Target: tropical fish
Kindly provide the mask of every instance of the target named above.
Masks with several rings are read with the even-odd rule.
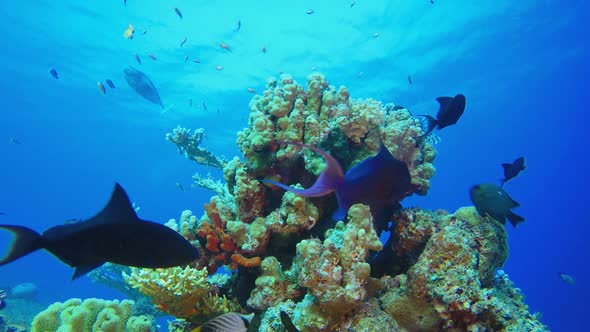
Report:
[[[244,315],[233,312],[230,312],[219,316],[194,329],[190,330],[190,332],[246,332],[251,321],[254,316],[254,312],[248,315]]]
[[[500,165],[503,167],[504,175],[504,179],[501,180],[502,187],[507,181],[519,175],[520,172],[526,168],[525,165],[525,161],[524,157],[519,157],[512,163],[504,163]]]
[[[241,28],[241,20],[238,20],[237,24],[237,28],[236,31],[239,31]]]
[[[316,147],[304,144],[288,142],[294,145],[307,148],[321,155],[327,165],[313,185],[307,189],[302,189],[291,187],[273,180],[262,180],[262,182],[271,184],[304,197],[320,197],[336,191],[338,208],[331,217],[335,220],[342,220],[350,207],[355,204],[362,203],[370,206],[376,220],[376,224],[380,228],[384,218],[397,207],[399,202],[413,192],[414,188],[412,184],[409,170],[405,162],[396,159],[382,143],[378,154],[364,160],[349,170],[344,174],[337,160],[326,152]]]
[[[299,332],[299,331],[293,323],[291,319],[287,313],[281,310],[280,312],[280,316],[281,322],[285,328],[287,332]]]
[[[148,31],[147,30],[143,30],[142,32],[142,36],[143,35],[147,34]]]
[[[153,54],[151,53],[146,54],[152,59],[155,61],[157,61],[157,57]]]
[[[175,231],[163,225],[138,218],[124,189],[116,183],[110,199],[106,206],[95,216],[81,222],[55,226],[40,234],[33,230],[23,226],[2,224],[0,228],[10,231],[14,234],[15,239],[7,255],[0,262],[0,266],[7,264],[40,249],[45,249],[62,261],[75,269],[72,280],[78,278],[108,262],[129,266],[152,268],[163,268],[187,265],[199,258],[199,251],[187,240]]]
[[[314,10],[313,9],[309,9],[306,11],[307,12],[305,13],[309,15],[314,14]]]
[[[219,71],[223,70],[223,66],[221,65],[216,65],[215,68],[218,72]]]
[[[413,83],[412,79],[410,75],[409,74],[407,78],[410,85],[413,85]]]
[[[201,61],[199,59],[195,58],[193,58],[192,61],[196,63],[201,63]]]
[[[113,89],[115,88],[115,86],[113,82],[111,81],[113,80],[107,79],[106,78],[106,82],[109,87]]]
[[[104,86],[101,82],[97,82],[97,86],[100,92],[103,92],[101,93],[106,94],[106,90]]]
[[[188,58],[188,55],[185,55],[184,58],[184,62],[187,62]]]
[[[147,75],[140,71],[130,66],[124,70],[125,79],[129,86],[133,88],[136,92],[144,98],[151,102],[159,105],[164,108],[163,104],[156,88],[152,82]]]
[[[226,50],[231,52],[231,50],[229,46],[229,45],[226,44],[222,42],[218,45],[222,48]]]
[[[354,5],[355,7],[356,2],[353,0],[352,2],[351,0],[350,7],[351,9]]]
[[[175,7],[174,10],[178,17],[181,19],[183,18],[183,16],[181,12],[178,8]]]
[[[576,282],[575,282],[574,278],[570,275],[563,273],[559,273],[560,278],[565,282],[570,285],[575,285]]]
[[[58,79],[59,77],[58,72],[54,69],[52,69],[49,71],[52,76],[54,79]]]
[[[180,45],[180,47],[184,47],[183,46],[187,41],[187,37],[184,37],[181,42]]]
[[[373,35],[372,34],[373,38],[377,38],[381,35],[377,32],[376,31]]]
[[[128,24],[128,26],[124,31],[123,36],[128,39],[132,39],[134,34],[134,28],[132,24]]]
[[[423,130],[425,133],[417,138],[424,137],[431,133],[435,127],[440,130],[446,127],[457,123],[457,122],[465,110],[466,102],[465,95],[459,94],[454,97],[439,97],[435,99],[439,102],[439,110],[437,114],[436,119],[429,115],[418,115],[425,119],[425,127]]]
[[[472,187],[470,191],[471,199],[480,216],[484,217],[488,215],[505,225],[507,218],[514,227],[525,220],[523,217],[518,215],[510,210],[521,205],[511,198],[506,191],[497,185],[491,184],[481,184]]]
[[[138,54],[135,54],[135,58],[139,65],[140,63],[141,65],[141,59]]]

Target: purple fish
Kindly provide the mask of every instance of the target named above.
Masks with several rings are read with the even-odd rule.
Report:
[[[346,213],[351,206],[358,203],[369,205],[378,225],[387,224],[387,219],[401,200],[413,192],[414,187],[411,183],[411,177],[406,163],[392,156],[388,149],[382,143],[380,150],[375,156],[367,158],[352,168],[344,174],[337,160],[326,152],[316,147],[298,143],[287,143],[308,148],[322,156],[327,166],[311,187],[307,189],[300,189],[291,187],[272,180],[262,180],[262,182],[272,184],[305,197],[320,197],[335,191],[338,204],[338,208],[331,217],[335,220],[340,220],[344,218]]]

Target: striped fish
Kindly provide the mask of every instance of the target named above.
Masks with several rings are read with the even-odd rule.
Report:
[[[242,315],[234,312],[230,312],[219,316],[192,330],[189,332],[246,332],[249,324],[254,316],[254,312],[249,315]]]

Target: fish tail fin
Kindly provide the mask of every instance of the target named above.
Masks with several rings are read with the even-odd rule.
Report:
[[[517,227],[518,224],[525,221],[524,217],[523,217],[512,212],[510,212],[507,216],[507,217],[511,224],[515,227]]]
[[[7,230],[14,234],[15,239],[10,248],[8,253],[0,262],[0,266],[7,264],[39,249],[43,248],[43,238],[40,234],[33,230],[23,226],[11,225],[0,225],[0,228]]]

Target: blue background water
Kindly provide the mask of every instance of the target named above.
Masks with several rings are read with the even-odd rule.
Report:
[[[529,168],[505,188],[522,206],[516,211],[528,220],[517,229],[508,226],[510,253],[505,270],[525,294],[532,311],[542,311],[542,321],[556,331],[583,331],[587,324],[585,318],[589,293],[587,234],[587,122],[588,53],[585,14],[590,8],[584,1],[434,1],[357,1],[353,8],[349,0],[337,1],[161,1],[109,1],[95,2],[35,0],[1,2],[0,116],[0,198],[1,222],[25,225],[40,231],[68,219],[90,217],[106,202],[114,181],[120,181],[140,208],[142,218],[164,222],[188,208],[200,214],[211,193],[198,188],[182,193],[174,184],[179,182],[189,189],[192,173],[210,171],[183,158],[163,136],[177,125],[206,129],[208,139],[203,143],[217,154],[236,155],[235,132],[246,125],[250,87],[262,92],[266,79],[284,70],[304,85],[312,67],[325,74],[332,85],[347,85],[353,97],[371,97],[408,106],[415,113],[436,113],[435,96],[464,93],[468,100],[467,110],[458,125],[443,130],[430,195],[408,199],[404,204],[451,210],[470,204],[467,188],[476,183],[497,181],[501,176],[500,164],[524,154]],[[37,252],[0,269],[0,286],[33,281],[41,288],[40,299],[53,302],[72,297],[121,297],[116,293],[84,278],[70,283],[71,269],[45,252]],[[158,107],[141,99],[123,82],[122,69],[132,64],[151,76],[169,110],[163,115]],[[102,95],[95,84],[112,78],[117,88]],[[129,22],[136,27],[135,39],[127,40],[121,35]],[[558,271],[570,274],[578,281],[574,287],[559,279]],[[1,233],[0,247],[7,247],[10,237]],[[183,56],[200,59],[203,63],[183,62]],[[49,75],[51,67],[60,73],[59,81]],[[232,53],[218,47],[220,41],[230,45]],[[172,9],[179,6],[184,16],[181,21]],[[134,53],[141,55],[142,65],[135,63]],[[8,143],[11,137],[23,142],[19,145]],[[178,47],[184,36],[189,38],[183,48]],[[158,62],[147,57],[148,52],[158,56]],[[243,23],[239,32],[235,31],[238,19]],[[407,76],[411,74],[414,84],[408,85]],[[207,103],[208,111],[196,106]]]

